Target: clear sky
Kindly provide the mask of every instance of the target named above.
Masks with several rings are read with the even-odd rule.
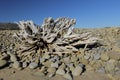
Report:
[[[17,22],[21,20],[32,20],[37,24],[42,24],[44,18],[51,17],[55,18],[60,17],[64,17],[75,18],[77,21],[76,27],[88,28],[101,27],[116,26],[120,26],[120,0],[0,0],[0,22]]]

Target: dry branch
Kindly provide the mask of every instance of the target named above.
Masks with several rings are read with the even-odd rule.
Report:
[[[77,24],[75,19],[65,18],[58,18],[54,20],[54,19],[50,17],[50,18],[45,19],[42,25],[41,26],[37,26],[31,21],[20,21],[18,24],[20,29],[21,29],[20,33],[15,33],[15,35],[13,36],[15,36],[22,42],[22,46],[20,47],[21,49],[20,51],[22,55],[27,55],[23,52],[31,51],[30,52],[34,50],[37,52],[39,49],[42,52],[46,52],[44,53],[51,52],[56,52],[60,53],[64,52],[64,53],[68,52],[73,53],[74,51],[74,53],[78,51],[78,49],[74,46],[80,46],[84,44],[90,45],[96,43],[98,39],[94,37],[92,37],[90,33],[77,34],[73,32],[73,25]]]

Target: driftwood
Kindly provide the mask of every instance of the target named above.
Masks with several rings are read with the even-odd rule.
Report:
[[[73,32],[73,27],[76,23],[76,21],[75,19],[63,18],[58,18],[54,20],[54,19],[50,17],[50,18],[45,19],[42,25],[40,26],[35,25],[32,21],[20,21],[18,24],[19,28],[21,29],[20,32],[21,33],[15,33],[14,36],[16,36],[22,43],[22,45],[20,47],[20,53],[26,53],[27,51],[40,50],[41,52],[45,52],[45,53],[50,52],[63,53],[61,52],[67,53],[65,52],[70,53],[74,53],[78,51],[78,48],[77,50],[76,46],[80,46],[84,44],[85,46],[85,44],[89,45],[94,44],[96,43],[98,39],[96,37],[92,37],[91,33],[75,34],[77,33]],[[23,55],[25,54],[21,54]]]

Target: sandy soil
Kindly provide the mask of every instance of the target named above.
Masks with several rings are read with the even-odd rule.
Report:
[[[0,72],[0,78],[3,78],[5,80],[66,80],[66,79],[59,75],[56,75],[56,76],[52,78],[48,78],[48,76],[42,76],[36,75],[32,75],[32,73],[36,73],[35,72],[40,70],[36,69],[34,70],[26,69],[22,70],[18,70],[11,68],[12,69],[6,68],[5,69],[1,69]],[[85,73],[80,76],[76,77],[75,76],[73,80],[112,80],[107,76],[109,75],[94,72],[90,71],[86,71]]]

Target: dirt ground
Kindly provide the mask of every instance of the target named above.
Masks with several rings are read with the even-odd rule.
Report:
[[[22,70],[18,70],[11,68],[12,69],[4,68],[6,69],[1,69],[0,72],[0,76],[1,80],[3,79],[6,80],[66,80],[66,79],[59,75],[56,75],[56,76],[52,78],[48,78],[48,76],[33,75],[31,74],[34,73],[37,71],[40,71],[37,69],[33,70],[27,69]],[[94,72],[90,71],[86,71],[85,73],[80,76],[76,77],[75,76],[73,80],[113,80],[111,79],[110,78],[108,75]]]
[[[36,72],[39,72],[39,69],[35,69],[31,70],[32,69],[26,68],[21,70],[17,70],[13,68],[6,67],[2,69],[0,69],[0,80],[68,80],[66,79],[62,76],[58,75],[53,76],[55,77],[49,78],[48,76],[38,75],[32,75]],[[103,40],[106,44],[108,47],[112,47],[113,50],[118,51],[120,52],[120,41],[119,43],[120,37],[119,38],[120,34],[120,27],[119,29],[113,28],[109,28],[111,29],[103,28],[105,29],[87,30],[93,32],[93,35],[98,36],[99,36],[99,38],[103,39]],[[77,77],[74,77],[73,80],[115,80],[115,78],[112,78],[112,76],[108,74],[93,72],[95,71],[85,71],[83,74]],[[2,31],[1,33],[0,31],[1,36],[0,34],[0,41],[1,43],[5,43],[8,45],[9,45],[9,44],[11,40],[13,41],[9,36],[9,34],[7,38],[8,38],[10,39],[6,39],[6,37],[1,35],[6,34],[6,31]],[[120,76],[119,74],[114,76],[119,77],[119,80],[120,80]],[[77,32],[80,33],[79,29]],[[5,42],[9,42],[7,43]],[[84,30],[83,31],[84,33]],[[10,32],[11,34],[11,31]]]

